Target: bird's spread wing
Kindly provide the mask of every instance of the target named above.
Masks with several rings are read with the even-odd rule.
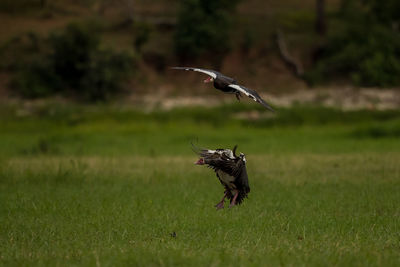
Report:
[[[216,171],[218,169],[232,176],[236,177],[239,173],[237,164],[234,160],[229,158],[225,156],[219,157],[221,156],[213,156],[205,158],[206,165],[207,164]]]
[[[269,105],[260,97],[256,91],[236,84],[230,84],[229,87],[233,88],[244,94],[250,98],[264,106],[266,108],[274,112],[274,109]]]
[[[215,71],[207,69],[196,68],[188,67],[173,67],[170,69],[182,70],[191,71],[200,72],[206,74],[210,76],[214,79],[216,79],[219,73]]]
[[[208,150],[204,149],[198,154],[203,158],[204,158],[205,163],[215,170],[219,169],[235,177],[239,175],[238,163],[235,159],[231,150],[225,150],[221,149],[213,150]]]

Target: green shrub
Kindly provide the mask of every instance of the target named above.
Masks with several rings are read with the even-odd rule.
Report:
[[[38,55],[44,53],[45,49],[43,40],[36,34],[32,32],[28,32],[28,33],[10,38],[9,40],[3,43],[0,47],[0,55],[1,59],[0,64],[0,69],[8,71],[15,71],[21,64],[24,65],[33,59],[37,58]]]
[[[1,67],[2,69],[15,74],[11,81],[11,87],[24,97],[31,98],[48,96],[56,93],[61,84],[59,78],[54,72],[51,61],[48,55],[48,44],[39,36],[34,33],[29,33],[10,39],[8,42],[4,43],[0,50],[0,54],[2,58]]]
[[[124,52],[115,52],[109,49],[101,48],[100,37],[99,31],[93,25],[83,24],[70,24],[61,32],[53,33],[44,41],[48,51],[36,50],[32,61],[30,54],[23,58],[17,66],[16,73],[13,84],[22,96],[31,98],[47,96],[52,94],[61,93],[75,96],[79,99],[90,101],[106,100],[122,90],[122,82],[126,79],[132,68],[134,62],[134,58],[131,54]]]
[[[354,84],[364,86],[379,86],[383,87],[396,86],[400,84],[400,31],[393,26],[399,18],[399,12],[394,14],[390,4],[382,4],[372,0],[362,2],[354,0],[343,4],[341,13],[339,17],[341,21],[336,26],[330,33],[327,40],[327,44],[323,52],[311,71],[306,74],[306,78],[312,83],[316,83],[343,77],[351,80]],[[397,1],[393,1],[389,0],[388,3],[395,5]],[[386,6],[387,17],[382,15]]]
[[[99,32],[87,25],[77,24],[69,24],[63,32],[56,33],[52,33],[49,38],[49,42],[53,52],[50,54],[50,58],[53,63],[53,66],[56,73],[61,76],[66,86],[73,90],[79,90],[81,86],[81,82],[90,67],[93,53],[96,53],[99,48],[100,42],[100,37]]]
[[[151,26],[148,24],[147,23],[135,22],[134,27],[134,34],[135,38],[134,39],[134,47],[136,51],[140,53],[144,45],[149,41],[152,30]]]
[[[180,0],[180,10],[178,16],[178,20],[177,27],[174,39],[175,43],[175,50],[178,57],[184,61],[196,59],[206,55],[213,55],[213,58],[219,60],[229,51],[230,45],[230,34],[232,27],[232,22],[233,12],[239,0]]]
[[[116,53],[110,50],[100,50],[95,53],[92,56],[90,64],[86,70],[85,76],[82,77],[79,88],[82,92],[82,96],[85,100],[94,101],[100,100],[103,101],[108,99],[116,95],[121,92],[121,81],[127,78],[127,75],[132,66],[132,61],[133,57],[130,53],[124,52],[120,53]]]
[[[24,97],[29,98],[33,98],[44,97],[52,95],[56,93],[61,86],[61,82],[60,78],[54,71],[50,63],[47,58],[43,57],[38,57],[37,59],[33,60],[27,64],[21,66],[12,82],[12,87],[17,88],[19,93]]]

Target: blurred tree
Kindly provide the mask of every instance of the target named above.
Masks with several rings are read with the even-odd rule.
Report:
[[[103,16],[106,10],[106,9],[112,6],[117,5],[121,6],[126,13],[128,22],[132,23],[133,22],[135,18],[134,11],[134,0],[100,0],[97,7],[98,13]]]
[[[71,88],[78,88],[83,77],[85,76],[91,62],[93,52],[98,50],[100,42],[100,37],[98,31],[86,25],[74,24],[69,24],[63,32],[51,34],[49,39],[51,47],[53,48],[50,56],[54,66],[55,72],[61,74],[64,78],[66,85]]]
[[[77,97],[79,99],[89,101],[102,101],[121,92],[122,84],[132,69],[134,62],[134,58],[131,54],[124,52],[115,52],[101,47],[99,31],[91,25],[83,24],[70,24],[63,31],[51,34],[45,42],[46,51],[35,49],[28,54],[28,50],[17,66],[16,73],[13,84],[21,95],[30,98],[46,96],[58,93],[63,93]]]
[[[378,22],[386,25],[390,27],[394,26],[398,27],[398,24],[400,20],[400,1],[396,0],[387,0],[383,1],[377,0],[364,0],[364,5],[367,9],[371,9],[366,11],[367,15],[372,16],[372,19]]]
[[[126,11],[127,11],[128,17],[131,22],[133,22],[135,18],[134,11],[134,1],[132,0],[120,0],[122,5],[124,6]]]
[[[316,26],[316,32],[320,35],[324,35],[326,31],[326,25],[325,6],[325,0],[316,0],[316,23],[315,28]]]
[[[229,51],[230,45],[230,35],[232,28],[232,23],[233,13],[239,0],[181,0],[175,36],[175,50],[177,55],[181,61],[193,61],[201,57],[206,56],[217,66],[225,54]]]
[[[400,21],[400,1],[396,0],[388,0],[384,1],[372,0],[343,0],[337,17],[336,24],[329,33],[325,42],[326,44],[323,49],[314,65],[310,71],[306,73],[307,80],[312,83],[320,82],[341,77],[349,78],[353,83],[363,86],[379,86],[384,87],[400,85],[400,34],[398,25]]]
[[[134,25],[134,46],[135,50],[139,53],[141,52],[144,45],[149,41],[152,30],[152,28],[149,24],[145,23],[136,22]]]
[[[290,53],[288,48],[283,34],[281,30],[277,29],[275,36],[278,49],[281,57],[283,61],[287,67],[294,75],[296,77],[303,80],[308,81],[304,75],[305,74],[304,70],[303,65],[300,61],[294,58]],[[327,28],[326,23],[325,4],[325,0],[316,0],[315,18],[315,31],[320,37],[324,38]],[[311,50],[312,58],[312,62],[318,61],[323,51],[323,45],[320,41],[324,39],[319,38],[319,39],[315,41],[314,46]]]

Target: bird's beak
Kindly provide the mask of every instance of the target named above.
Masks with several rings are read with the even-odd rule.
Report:
[[[204,165],[205,163],[203,158],[201,158],[196,162],[193,164],[200,165]]]
[[[213,81],[213,78],[212,77],[208,77],[208,78],[204,80],[204,83],[209,83]]]

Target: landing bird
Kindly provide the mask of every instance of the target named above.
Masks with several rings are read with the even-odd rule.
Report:
[[[235,153],[238,146],[233,147],[233,151],[229,149],[215,149],[217,150],[201,149],[193,146],[193,150],[201,157],[194,163],[197,165],[206,165],[215,171],[217,177],[225,189],[224,195],[221,201],[214,206],[218,209],[216,210],[224,208],[224,202],[227,197],[230,201],[230,207],[241,204],[247,196],[250,190],[246,168],[246,160],[245,156],[242,152],[237,157]]]
[[[187,67],[172,67],[171,69],[191,71],[200,72],[211,76],[204,80],[204,83],[208,83],[213,82],[215,88],[227,93],[235,94],[237,99],[240,101],[240,97],[244,94],[255,101],[259,103],[271,111],[274,111],[272,107],[267,104],[259,95],[256,91],[237,84],[236,80],[233,79],[224,75],[219,72],[213,70],[197,68]]]

